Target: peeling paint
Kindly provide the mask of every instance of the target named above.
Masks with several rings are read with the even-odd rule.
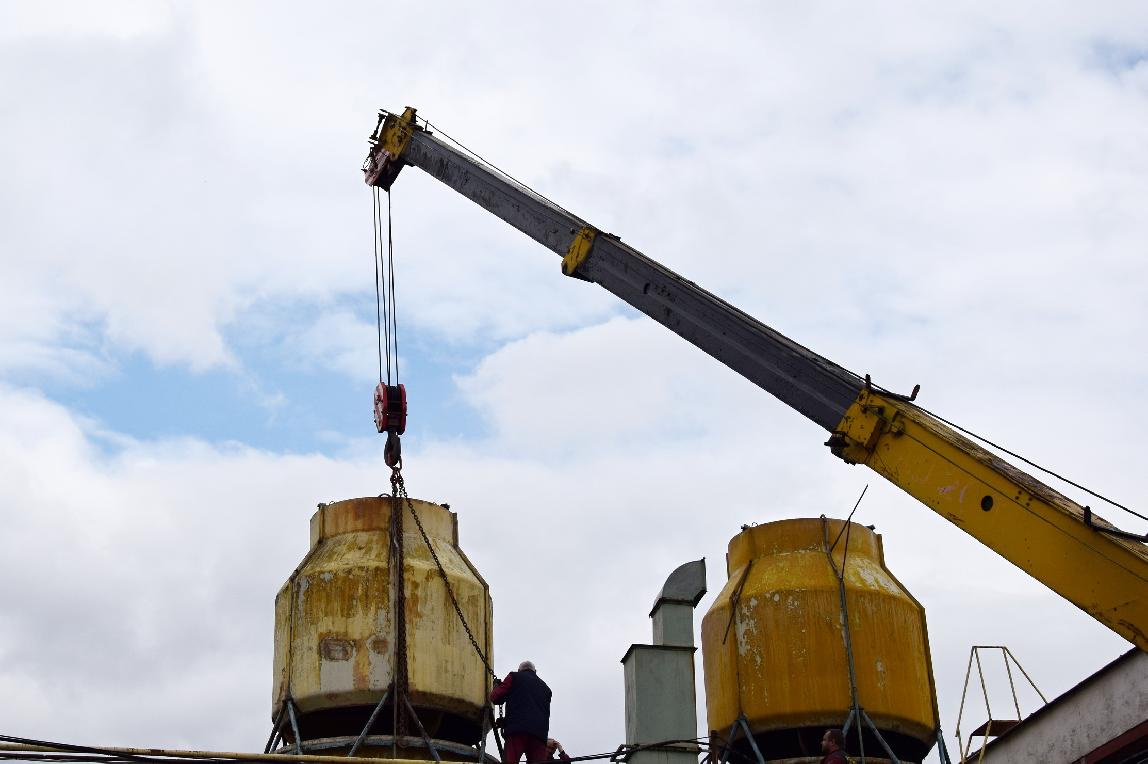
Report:
[[[277,708],[289,691],[305,712],[376,702],[392,679],[394,645],[389,533],[389,501],[372,498],[328,504],[324,523],[307,557],[276,600],[275,701]],[[473,714],[477,724],[485,697],[485,674],[480,660],[465,637],[420,534],[408,532],[405,579],[409,676],[412,692],[453,713]],[[454,526],[452,513],[436,505],[414,500],[427,533],[435,538],[435,546],[469,624],[488,650],[490,643],[492,606],[487,588],[453,542]]]
[[[744,712],[754,731],[820,724],[825,714],[849,705],[843,622],[836,574],[824,551],[824,531],[820,519],[778,521],[749,529],[731,540],[728,561],[729,581],[702,621],[702,639],[709,729],[726,729]],[[873,532],[856,525],[850,538],[845,582],[859,691],[875,721],[882,729],[931,730],[935,724],[932,677],[924,644],[924,613],[882,565],[879,541]],[[738,590],[740,602],[732,602],[733,591]],[[839,566],[841,554],[833,554]]]

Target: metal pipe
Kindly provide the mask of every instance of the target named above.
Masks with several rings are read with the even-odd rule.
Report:
[[[758,747],[749,727],[747,720],[743,713],[738,720],[742,726],[749,743],[756,757],[759,764],[765,764],[764,759]]]
[[[289,696],[285,701],[295,740],[296,754],[302,754],[301,739],[301,734],[297,720],[293,701]]]
[[[280,731],[285,711],[285,706],[280,706],[273,723],[272,731],[264,750],[264,753],[268,753],[272,750]]]
[[[411,704],[408,698],[404,696],[403,701],[407,710],[409,713],[434,759],[439,764],[441,764],[441,759],[434,745],[421,722],[415,710]]]
[[[368,735],[371,728],[386,702],[390,694],[390,687],[388,687],[378,704],[374,708],[365,726],[348,753],[347,757],[353,757],[356,753]]]
[[[731,726],[730,730],[727,736],[727,740],[723,750],[723,755],[720,764],[727,764],[729,756],[732,751],[732,745],[734,741],[736,732],[738,731],[738,723],[742,717],[740,715]]]
[[[879,742],[885,750],[893,764],[900,764],[899,760],[893,752],[867,713],[862,708],[861,712],[865,721],[873,732]]]
[[[483,719],[480,738],[476,746],[478,750],[478,755],[476,761],[481,764],[485,758],[487,737],[490,731],[489,717],[488,714],[490,706],[488,705],[483,708]]]

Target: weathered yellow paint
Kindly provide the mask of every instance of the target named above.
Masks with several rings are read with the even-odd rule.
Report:
[[[384,120],[378,136],[378,144],[392,159],[397,160],[401,157],[407,146],[414,131],[417,127],[415,121],[416,109],[412,107],[406,107],[402,115],[388,114]]]
[[[302,713],[350,706],[375,705],[392,681],[394,654],[394,621],[389,536],[391,504],[390,498],[363,498],[322,505],[311,519],[311,549],[276,597],[273,716],[289,694]],[[451,605],[439,573],[408,511],[403,512],[409,686],[412,702],[425,710],[419,713],[433,736],[434,708],[479,721],[490,682]],[[492,652],[492,605],[487,585],[458,546],[456,514],[430,502],[411,500],[446,572],[465,616],[487,656]]]
[[[829,442],[835,454],[849,462],[865,464],[1143,650],[1148,650],[1148,551],[1142,543],[1101,533],[1085,524],[1081,506],[984,449],[910,403],[862,389]],[[1110,528],[1111,524],[1093,515],[1095,524]]]
[[[562,262],[561,268],[564,275],[573,276],[578,268],[586,259],[590,255],[597,232],[592,226],[583,226],[575,235]]]
[[[793,519],[749,527],[730,541],[727,558],[728,581],[702,621],[702,646],[709,728],[725,733],[742,712],[755,733],[801,728],[841,726],[851,706],[847,653],[844,644],[838,581],[825,550],[845,525],[843,520]],[[860,703],[879,728],[931,744],[937,725],[935,695],[923,608],[885,568],[880,537],[862,525],[850,524],[845,581]],[[845,559],[846,536],[842,534],[832,555],[838,570]]]

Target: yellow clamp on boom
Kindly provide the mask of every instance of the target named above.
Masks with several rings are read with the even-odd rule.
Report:
[[[415,128],[415,117],[416,109],[412,107],[406,107],[402,115],[388,114],[379,133],[378,144],[393,159],[399,158],[405,150]]]
[[[567,276],[576,276],[576,270],[586,259],[590,255],[597,232],[593,227],[586,225],[575,236],[562,262],[562,273]]]
[[[897,421],[898,412],[892,403],[868,389],[863,389],[847,410],[831,437],[826,443],[834,454],[849,464],[865,464],[873,452],[881,435],[887,431],[898,432],[903,428],[903,424]]]

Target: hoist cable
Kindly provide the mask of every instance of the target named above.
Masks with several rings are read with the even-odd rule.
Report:
[[[391,323],[390,318],[389,290],[388,288],[386,254],[382,240],[383,233],[381,216],[382,208],[380,200],[379,207],[379,214],[380,218],[379,231],[380,273],[379,282],[382,295],[382,336],[381,340],[384,350],[385,360],[386,384],[391,385],[391,370],[392,366],[390,332]],[[379,193],[376,188],[375,193]]]
[[[383,383],[383,345],[381,292],[380,281],[381,277],[379,235],[379,201],[377,189],[373,189],[372,202],[373,243],[374,255],[374,276],[376,296],[376,309],[378,364],[379,382]]]
[[[1085,492],[1094,497],[1143,520],[1148,520],[1148,516],[1139,513],[1122,504],[1104,496],[1068,478],[1038,464],[1017,453],[995,443],[922,407],[916,407],[927,414],[972,438],[1013,457],[1022,461],[1032,467],[1065,483]]]
[[[388,328],[388,335],[393,346],[394,371],[395,385],[399,384],[398,330],[397,325],[397,310],[395,294],[395,284],[392,224],[391,201],[391,191],[387,189],[387,242],[388,264],[388,278],[390,293],[389,299],[391,324]]]

